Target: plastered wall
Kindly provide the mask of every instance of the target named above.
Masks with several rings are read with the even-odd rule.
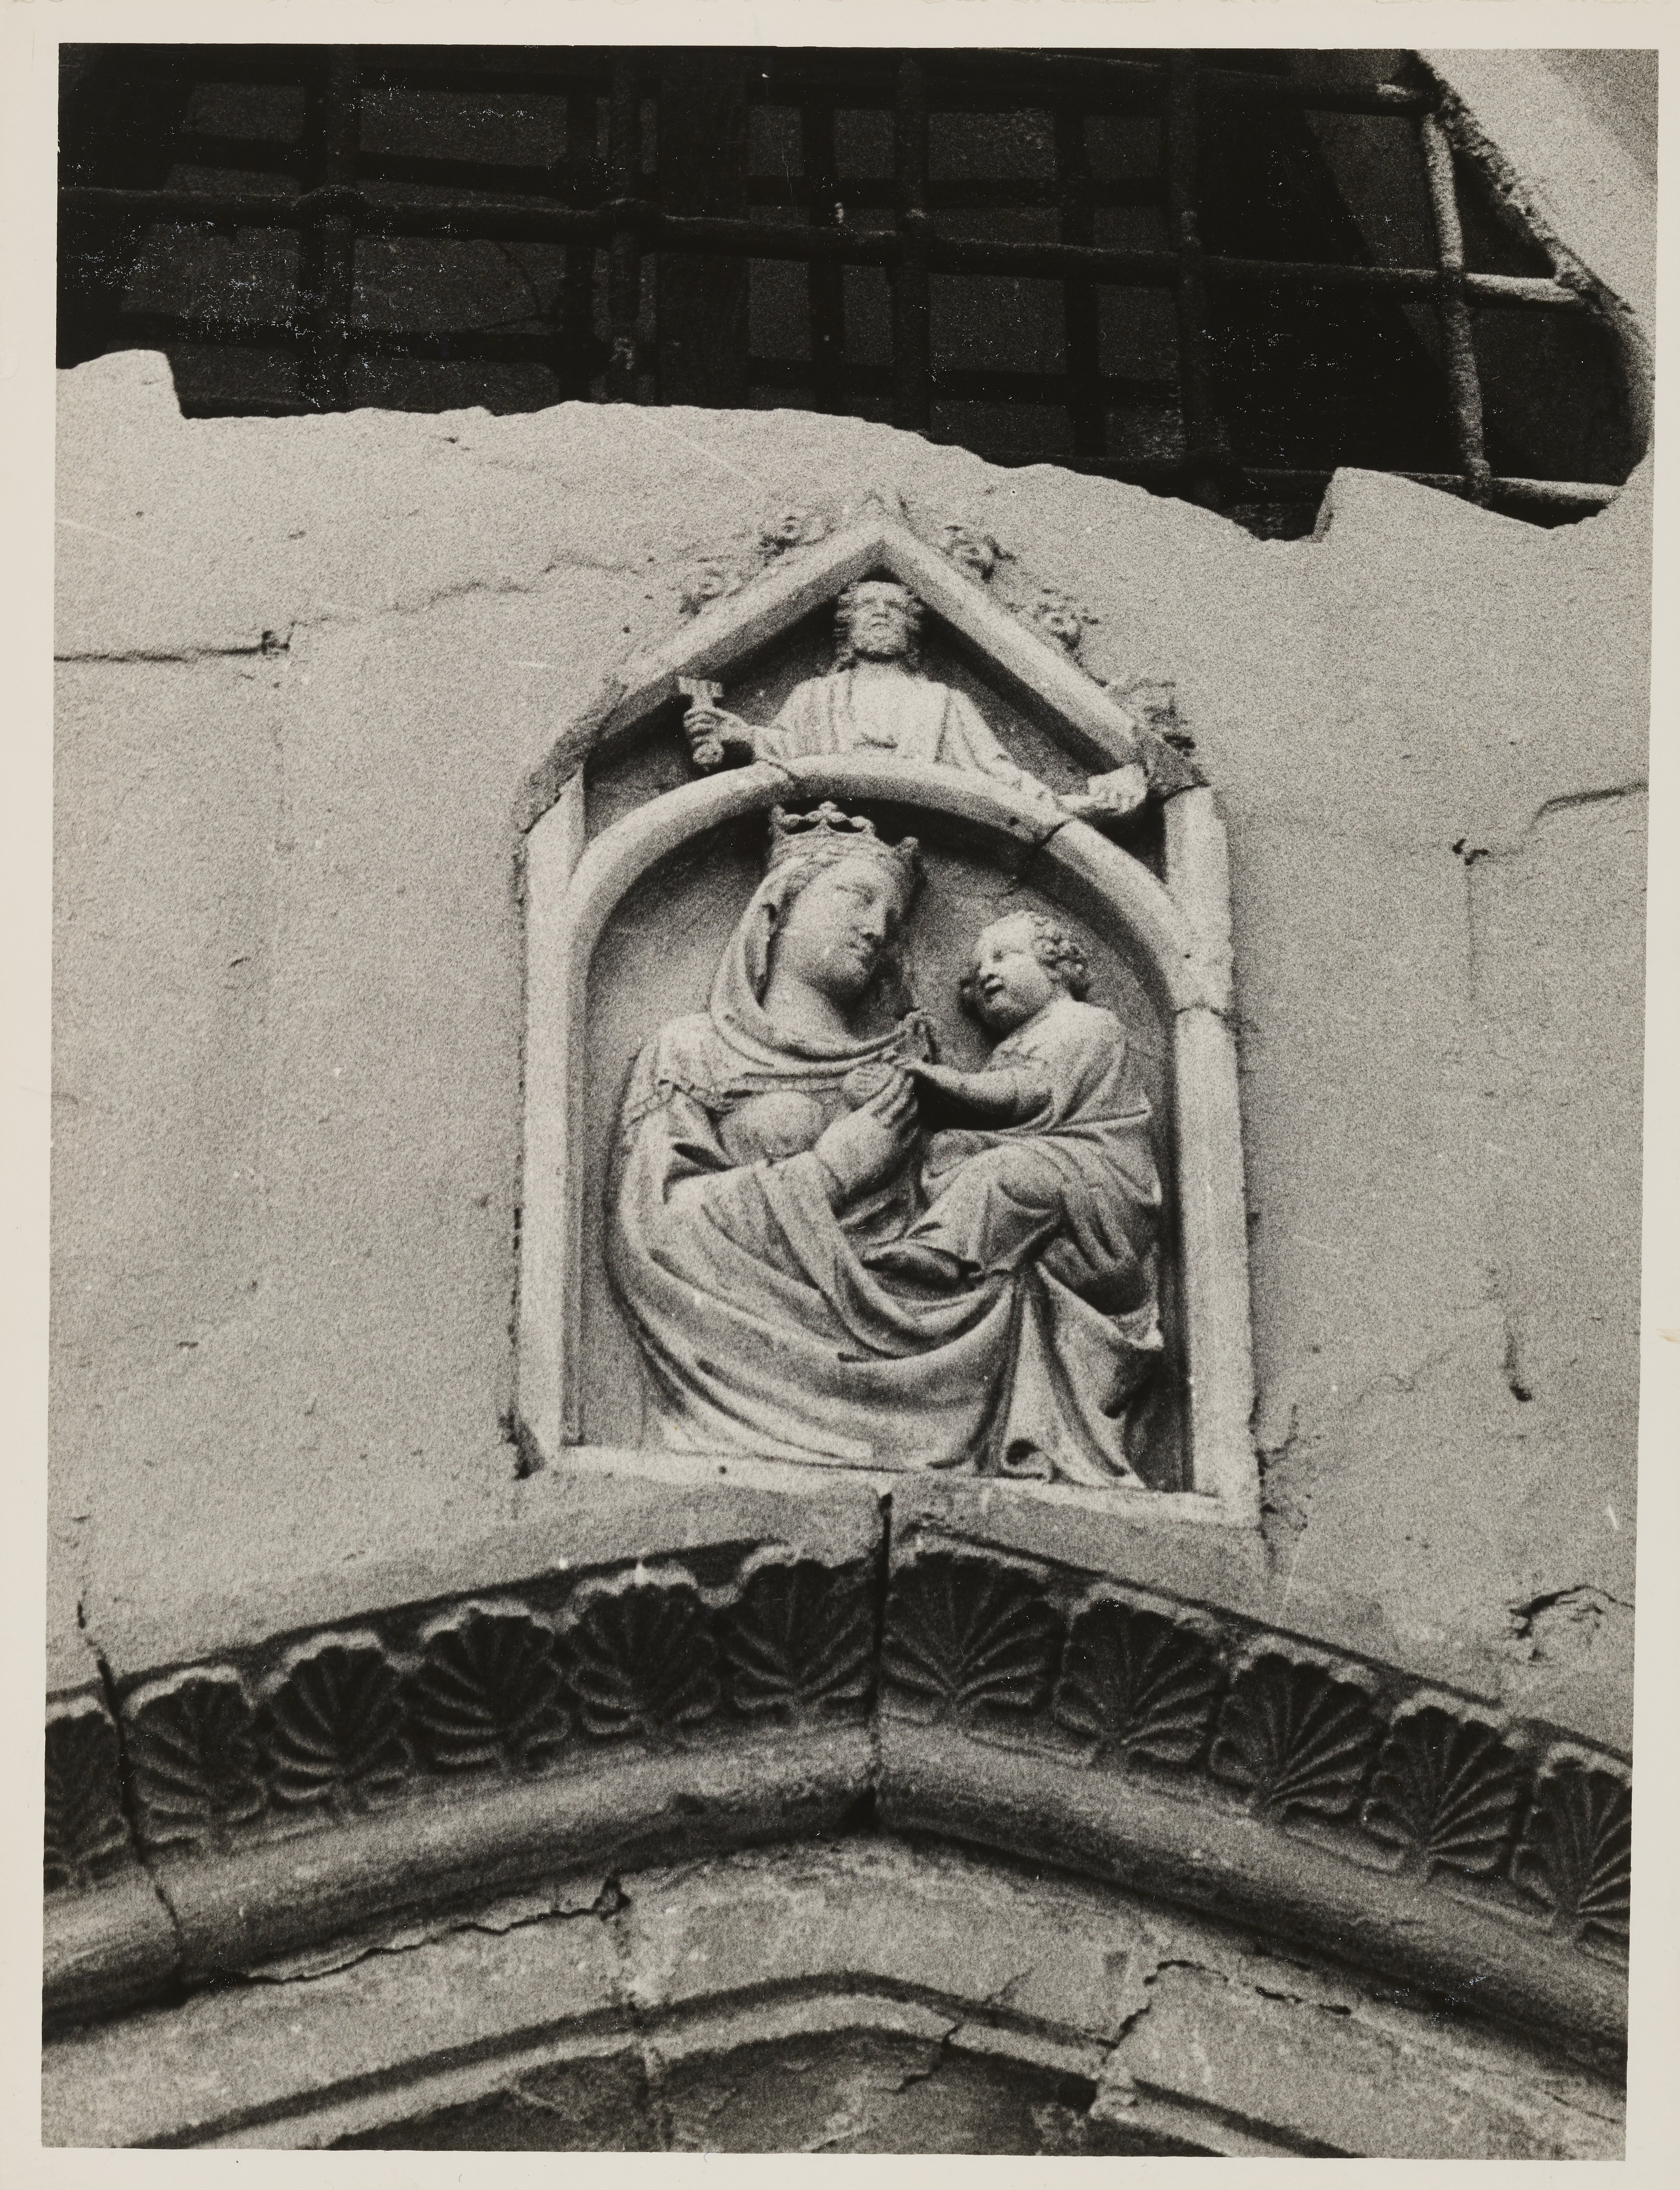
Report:
[[[149,1607],[285,1593],[292,1576],[434,1552],[508,1505],[520,1092],[518,818],[527,780],[604,671],[675,627],[680,574],[694,557],[750,537],[779,508],[897,487],[917,519],[974,523],[1095,614],[1085,658],[1101,676],[1171,678],[1230,827],[1257,1357],[1269,1557],[1292,1586],[1380,1605],[1390,1624],[1476,1646],[1526,1705],[1620,1728],[1631,1654],[1649,544],[1642,477],[1599,519],[1543,532],[1375,474],[1339,474],[1314,541],[1268,543],[1190,506],[1045,468],[1013,473],[850,419],[569,406],[542,413],[180,421],[163,361],[131,352],[64,375],[60,393],[54,1107],[54,1595],[64,1648],[147,1619]]]

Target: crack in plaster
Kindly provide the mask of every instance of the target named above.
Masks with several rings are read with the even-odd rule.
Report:
[[[1489,1030],[1482,1019],[1489,1004],[1488,962],[1490,945],[1485,883],[1479,880],[1479,869],[1516,858],[1534,846],[1546,821],[1555,814],[1647,796],[1648,780],[1639,777],[1559,793],[1541,802],[1519,829],[1501,837],[1461,836],[1450,847],[1465,867],[1465,908],[1470,1031],[1485,1041]],[[1499,1373],[1512,1398],[1523,1405],[1536,1397],[1537,1382],[1525,1359],[1520,1313],[1523,1304],[1517,1296],[1511,1269],[1503,1262],[1490,1266],[1488,1299],[1499,1308],[1505,1329]],[[1495,1233],[1501,1228],[1496,1214],[1488,1212]]]
[[[1351,2006],[1313,1999],[1285,1991],[1274,1989],[1257,1983],[1248,1987],[1257,1997],[1278,2003],[1348,2019],[1354,2019],[1354,2011]]]
[[[138,1803],[124,1720],[119,1707],[116,1682],[110,1663],[91,1634],[88,1638],[95,1655],[105,1705],[116,1732],[118,1760],[117,1795],[136,1864],[146,1878],[168,1924],[174,1944],[174,1975],[178,1979],[187,1959],[187,1938],[181,1919],[167,1890],[161,1872],[141,1834]],[[88,1631],[83,1602],[77,1601],[78,1625]]]
[[[54,661],[67,666],[193,665],[204,661],[272,656],[288,652],[297,633],[368,626],[387,618],[412,618],[443,604],[473,597],[527,597],[539,592],[544,581],[562,571],[584,570],[629,578],[645,576],[644,566],[570,552],[552,556],[531,577],[497,579],[474,576],[437,587],[414,599],[401,598],[359,607],[329,606],[288,618],[282,638],[277,627],[264,629],[258,642],[196,646],[77,650],[54,654]]]
[[[414,1953],[451,1936],[475,1932],[497,1938],[548,1924],[565,1924],[591,1917],[604,1918],[617,1909],[617,1881],[609,1877],[592,1902],[580,1905],[549,1906],[516,1915],[519,1900],[505,1902],[468,1914],[449,1915],[373,1938],[347,1940],[318,1955],[301,1956],[250,1966],[239,1972],[218,1972],[218,1982],[276,1987],[314,1983],[342,1973],[374,1958]]]
[[[1484,861],[1512,858],[1530,847],[1546,820],[1555,813],[1646,796],[1649,791],[1648,779],[1639,777],[1555,794],[1541,802],[1517,831],[1502,835],[1481,837],[1468,831],[1454,841],[1450,848],[1470,871]],[[1475,940],[1473,930],[1472,947],[1473,978],[1475,971]]]
[[[1504,1647],[1507,1654],[1527,1664],[1578,1665],[1592,1655],[1616,1612],[1632,1616],[1632,1603],[1594,1584],[1579,1583],[1564,1586],[1506,1605],[1508,1625]]]
[[[275,657],[288,653],[296,631],[311,627],[308,620],[293,618],[287,623],[283,638],[275,628],[264,628],[258,643],[167,649],[162,648],[125,650],[94,650],[54,653],[54,661],[67,666],[94,664],[114,666],[150,665],[191,665],[207,660]]]

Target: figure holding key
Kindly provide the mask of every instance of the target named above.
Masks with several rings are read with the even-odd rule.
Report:
[[[770,726],[752,725],[719,706],[720,689],[706,679],[683,680],[694,699],[684,722],[694,763],[707,772],[722,764],[729,748],[745,748],[755,758],[779,761],[852,753],[880,754],[979,774],[1057,817],[1119,817],[1141,803],[1148,786],[1141,761],[1091,779],[1086,792],[1055,793],[1012,761],[973,702],[963,694],[922,673],[917,650],[922,604],[897,581],[869,579],[849,587],[837,602],[835,667],[830,674],[800,683]]]

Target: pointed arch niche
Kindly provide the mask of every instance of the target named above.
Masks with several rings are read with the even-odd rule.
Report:
[[[1102,687],[902,523],[882,514],[780,560],[737,593],[714,603],[666,647],[631,664],[556,746],[525,843],[527,946],[524,1167],[518,1319],[518,1415],[527,1465],[692,1482],[718,1477],[786,1491],[820,1489],[834,1470],[782,1461],[672,1453],[642,1442],[639,1359],[604,1268],[606,1171],[626,1072],[639,1046],[671,1017],[702,1008],[723,943],[752,890],[769,811],[831,801],[923,842],[929,877],[909,934],[912,957],[951,973],[957,915],[997,900],[1055,908],[1091,943],[1098,1001],[1112,1002],[1138,1035],[1157,1118],[1167,1206],[1162,1235],[1165,1357],[1145,1483],[1093,1489],[1009,1478],[998,1495],[1248,1529],[1257,1527],[1246,1233],[1231,990],[1229,880],[1223,828],[1207,788],[1178,791],[1116,843],[1078,820],[1056,820],[987,777],[883,756],[752,763],[696,779],[680,734],[680,678],[712,678],[761,720],[779,685],[817,668],[826,610],[846,585],[869,575],[897,577],[924,603],[923,647],[934,674],[982,694],[991,722],[1019,763],[1058,789],[1138,757],[1137,726]],[[957,1063],[979,1062],[973,1034],[945,1024]],[[901,1474],[847,1469],[887,1487]]]

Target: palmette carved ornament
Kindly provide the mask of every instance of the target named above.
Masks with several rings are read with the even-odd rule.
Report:
[[[1627,1939],[1631,1792],[1619,1762],[1572,1746],[1541,1752],[1460,1698],[1396,1680],[1391,1671],[1251,1629],[1223,1615],[1104,1583],[1078,1592],[1061,1615],[1058,1571],[943,1546],[918,1549],[896,1569],[887,1599],[882,1664],[888,1711],[985,1722],[989,1743],[1047,1720],[1095,1767],[1195,1775],[1210,1801],[1234,1800],[1281,1830],[1329,1830],[1330,1845],[1385,1852],[1423,1880],[1444,1871],[1489,1889],[1488,1907],[1511,1916],[1526,1902],[1553,1912],[1553,1927],[1574,1941],[1611,1951]]]
[[[600,1739],[634,1735],[661,1741],[711,1717],[721,1701],[717,1645],[712,1617],[691,1578],[680,1569],[666,1569],[656,1579],[639,1568],[626,1579],[585,1586],[566,1616],[570,1679],[586,1730]]]
[[[400,1682],[373,1636],[353,1634],[292,1653],[281,1675],[265,1693],[257,1730],[273,1795],[284,1807],[322,1803],[333,1809],[357,1812],[400,1787],[408,1774],[409,1760]]]
[[[1095,1757],[1115,1752],[1168,1765],[1188,1766],[1201,1756],[1223,1681],[1216,1629],[1196,1615],[1170,1617],[1110,1589],[1097,1591],[1073,1620],[1052,1706],[1057,1723],[1092,1742]]]
[[[48,1714],[45,1738],[45,1798],[43,1875],[47,1890],[85,1890],[128,1858],[130,1841],[120,1799],[120,1747],[116,1730],[107,1711],[96,1699],[86,1696]]]
[[[139,1690],[124,1713],[127,1742],[144,1838],[153,1847],[177,1844],[218,1851],[226,1848],[231,1831],[256,1819],[266,1807],[267,1796],[260,1770],[254,1714],[241,1678],[230,1669],[212,1668],[179,1674]]]
[[[1376,1751],[1382,1731],[1368,1690],[1359,1680],[1340,1678],[1323,1661],[1271,1648],[1256,1652],[1240,1667],[1225,1701],[1209,1759],[1214,1775],[1245,1789],[1251,1803],[1283,1815],[1299,1810],[1338,1818],[1353,1807]]]
[[[874,1606],[845,1574],[837,1574],[810,1560],[758,1554],[743,1568],[740,1596],[724,1621],[723,1647],[732,1700],[743,1713],[792,1715],[862,1703],[873,1688],[875,1641]]]
[[[563,1706],[553,1631],[520,1608],[472,1606],[460,1618],[440,1625],[428,1636],[424,1658],[411,1684],[411,1709],[420,1744],[434,1767],[451,1772],[494,1767],[512,1771],[538,1768],[562,1748],[571,1733],[571,1720]]]
[[[1630,1932],[1632,1786],[1621,1772],[1570,1745],[1554,1750],[1546,1762],[1513,1868],[1518,1886],[1552,1912],[1554,1924],[1575,1939],[1593,1938],[1626,1947]]]
[[[883,1672],[900,1691],[924,1701],[939,1716],[986,1711],[1030,1712],[1047,1699],[1061,1640],[1060,1624],[1031,1572],[1002,1562],[958,1555],[916,1559],[898,1569],[888,1592]]]
[[[142,1849],[219,1853],[272,1829],[293,1833],[313,1815],[323,1826],[471,1774],[487,1779],[577,1767],[578,1736],[598,1759],[610,1744],[666,1746],[712,1722],[763,1723],[766,1715],[859,1711],[874,1687],[877,1602],[870,1571],[769,1553],[752,1556],[724,1591],[702,1591],[684,1567],[664,1562],[577,1583],[553,1613],[506,1595],[465,1602],[431,1619],[394,1614],[387,1635],[372,1625],[319,1633],[290,1647],[264,1674],[226,1663],[190,1668],[133,1688],[122,1705],[120,1729],[94,1699],[77,1699],[53,1711],[48,1729],[46,1884],[54,1892],[82,1890],[130,1846],[120,1794],[125,1769],[132,1781]]]
[[[1427,1874],[1440,1866],[1473,1876],[1490,1876],[1506,1864],[1522,1795],[1518,1762],[1495,1727],[1437,1705],[1425,1704],[1403,1711],[1394,1721],[1378,1761],[1360,1818],[1367,1833],[1413,1854]]]
[[[773,1544],[699,1568],[666,1559],[428,1608],[406,1607],[132,1686],[113,1721],[85,1694],[55,1708],[48,1739],[45,1878],[54,1907],[96,1896],[132,1864],[124,1813],[163,1890],[183,1866],[237,1863],[276,1838],[312,1835],[311,1869],[334,1875],[334,1836],[401,1830],[413,1807],[449,1798],[464,1840],[524,1783],[588,1782],[587,1813],[610,1815],[619,1763],[657,1757],[677,1773],[676,1832],[732,1744],[826,1739],[876,1710],[892,1745],[914,1779],[922,1740],[959,1786],[971,1752],[977,1789],[1012,1751],[1026,1765],[1027,1805],[1075,1779],[1121,1850],[1137,1805],[1168,1796],[1195,1847],[1218,1815],[1268,1839],[1271,1877],[1292,1878],[1302,1852],[1428,1902],[1433,1938],[1451,1942],[1472,1909],[1522,1956],[1526,1939],[1583,1962],[1583,1996],[1599,2000],[1627,1936],[1632,1796],[1620,1759],[1490,1715],[1484,1706],[1383,1665],[1262,1628],[1251,1619],[922,1530],[895,1556],[888,1576],[864,1560],[835,1564]],[[1036,1854],[1087,1868],[1047,1823]],[[358,1877],[366,1841],[348,1837],[343,1863]],[[761,1749],[737,1754],[754,1778],[768,1767]],[[985,1813],[969,1807],[963,1830],[985,1835]]]

